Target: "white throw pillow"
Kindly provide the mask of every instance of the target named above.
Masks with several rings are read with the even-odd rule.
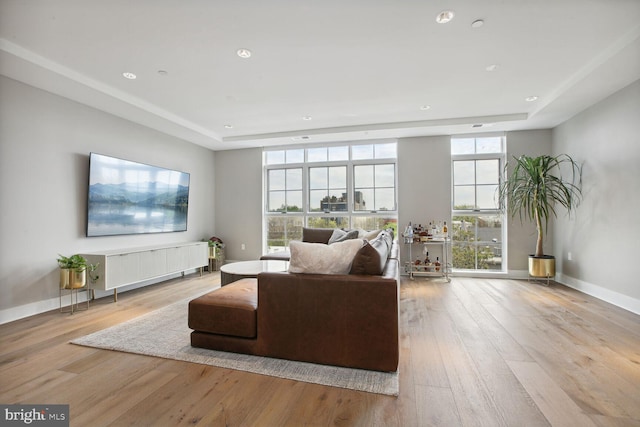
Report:
[[[379,234],[382,230],[377,230],[369,231],[359,228],[357,228],[358,234],[357,238],[362,239],[368,240],[369,241],[375,239]]]
[[[348,274],[351,268],[352,262],[357,252],[362,248],[364,241],[360,239],[350,239],[342,242],[338,242],[331,245],[327,245],[320,243],[312,243],[296,241],[291,241],[289,245],[291,256],[289,264],[289,272],[294,273],[319,274]]]
[[[371,231],[365,232],[365,235],[362,237],[365,239],[369,241],[374,239],[379,235],[382,230],[375,230]]]

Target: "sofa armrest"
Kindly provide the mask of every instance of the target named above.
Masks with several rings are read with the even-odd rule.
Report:
[[[275,252],[266,254],[261,256],[259,260],[268,260],[285,261],[289,261],[291,256],[289,251],[278,251],[280,252]]]
[[[280,273],[262,273],[258,275],[258,345],[261,353],[269,356],[325,364],[383,371],[395,371],[398,365],[399,349],[398,337],[399,295],[398,280],[382,276],[348,275],[296,274],[284,272]]]

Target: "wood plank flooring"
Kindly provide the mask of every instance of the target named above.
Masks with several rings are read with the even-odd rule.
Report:
[[[194,275],[120,294],[116,304],[108,297],[93,302],[89,310],[71,315],[53,311],[0,326],[0,403],[70,404],[71,426],[492,426],[640,426],[640,317],[556,283],[548,287],[534,282],[493,279],[453,278],[452,283],[429,279],[401,280],[401,328],[400,397],[391,397],[292,381],[208,366],[71,345],[70,340],[153,311],[185,297],[197,295],[219,284],[219,272],[202,276]]]

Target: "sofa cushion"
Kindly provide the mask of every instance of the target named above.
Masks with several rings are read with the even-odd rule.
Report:
[[[257,334],[257,278],[248,278],[237,281],[194,299],[189,302],[188,313],[188,326],[193,330],[210,333],[249,338],[254,338]]]
[[[392,234],[382,230],[376,238],[370,241],[365,240],[365,244],[354,256],[350,271],[350,274],[381,275],[383,272],[392,247],[393,239]]]
[[[333,233],[333,229],[309,228],[304,227],[302,234],[302,241],[312,243],[321,243],[328,244],[329,240]]]
[[[331,237],[328,242],[330,245],[335,243],[358,238],[358,230],[345,231],[340,229],[334,229]]]
[[[289,266],[289,273],[324,274],[348,274],[351,268],[351,264],[355,255],[362,247],[364,241],[360,239],[352,239],[336,243],[329,245],[318,243],[314,243],[291,241],[289,246],[291,255]]]

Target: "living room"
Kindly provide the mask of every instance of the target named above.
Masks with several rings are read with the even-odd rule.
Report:
[[[55,260],[59,255],[199,240],[215,235],[225,241],[228,260],[257,260],[264,252],[263,229],[263,145],[250,146],[249,142],[228,140],[226,149],[211,149],[193,141],[207,139],[202,134],[194,137],[195,131],[158,118],[162,114],[141,114],[135,99],[115,99],[98,110],[91,98],[104,96],[93,90],[75,99],[59,94],[84,80],[81,74],[74,83],[67,73],[44,71],[42,59],[20,49],[20,40],[11,39],[3,31],[0,85],[0,194],[4,203],[0,227],[2,255],[0,266],[0,323],[4,324],[59,309],[58,271]],[[579,94],[585,106],[552,127],[535,126],[536,114],[520,128],[500,130],[500,124],[488,130],[505,135],[508,156],[566,153],[583,163],[583,201],[570,218],[561,214],[553,221],[545,245],[557,258],[557,282],[636,314],[640,313],[640,295],[633,269],[640,227],[632,215],[640,206],[637,188],[640,172],[635,162],[640,158],[638,114],[640,110],[639,32],[637,24],[627,23],[602,51],[586,49],[591,56],[560,80],[539,88],[551,97],[553,91]],[[88,153],[96,152],[191,173],[188,228],[186,232],[86,238],[86,217]],[[398,150],[398,223],[403,225],[418,218],[449,218],[451,214],[451,175],[450,134],[429,128],[424,135],[396,137]],[[527,256],[532,250],[534,229],[515,218],[508,222],[508,264],[505,279],[526,279]],[[608,78],[615,69],[619,78],[593,92],[587,90],[593,81]],[[30,60],[36,65],[29,74],[17,74],[16,62]],[[626,2],[613,2],[627,11],[626,19],[638,17],[638,7]],[[416,188],[428,183],[430,190],[428,201],[415,197]],[[554,104],[547,110],[530,107],[529,112],[542,115],[563,105]],[[12,14],[2,4],[2,29]],[[369,137],[358,136],[359,141],[377,140],[373,128]],[[467,123],[463,135],[475,131]]]

